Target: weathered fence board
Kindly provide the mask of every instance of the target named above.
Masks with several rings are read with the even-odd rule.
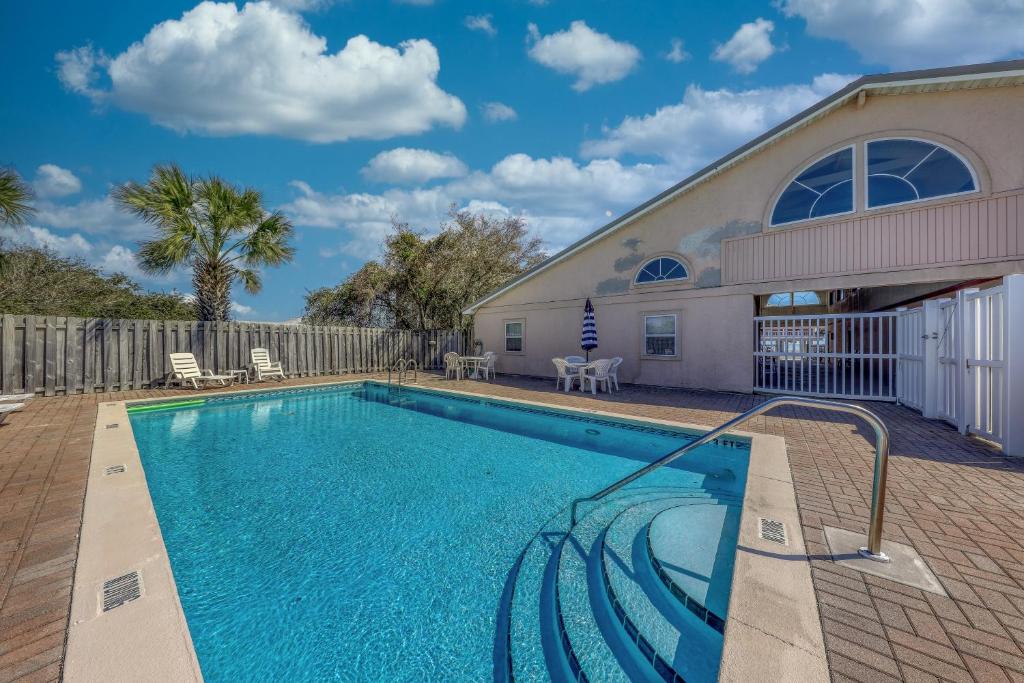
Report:
[[[471,334],[461,330],[437,330],[419,331],[366,328],[265,324],[261,323],[87,319],[73,317],[0,315],[0,394],[36,392],[49,396],[55,395],[162,387],[170,370],[168,353],[181,351],[192,352],[201,366],[219,373],[248,366],[251,348],[267,347],[273,360],[280,360],[288,377],[300,377],[383,371],[399,358],[414,358],[421,369],[440,369],[446,352],[470,353]]]

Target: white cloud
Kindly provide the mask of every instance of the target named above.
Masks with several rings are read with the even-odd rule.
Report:
[[[684,43],[682,39],[674,38],[670,42],[670,48],[668,52],[664,54],[664,58],[668,61],[674,63],[681,63],[689,59],[691,55],[684,49]]]
[[[1021,55],[1024,51],[1024,3],[1019,0],[891,0],[880,2],[837,2],[833,0],[779,0],[780,9],[788,17],[802,17],[807,23],[807,30],[811,35],[843,41],[859,53],[866,62],[901,68],[933,67],[984,62]]]
[[[326,9],[335,4],[339,0],[269,0],[270,3],[287,10],[299,12],[314,11],[320,11]]]
[[[631,43],[616,41],[608,35],[594,31],[582,20],[572,21],[569,29],[542,37],[536,24],[529,24],[529,40],[532,44],[528,51],[529,56],[535,61],[560,73],[572,75],[577,78],[572,87],[579,92],[586,91],[595,85],[617,81],[626,77],[634,68],[641,58],[641,52]]]
[[[638,164],[630,166],[608,159],[594,160],[582,165],[568,158],[537,159],[524,154],[513,154],[501,160],[488,171],[478,171],[436,187],[404,190],[391,189],[379,194],[359,193],[323,194],[301,181],[292,182],[300,195],[281,208],[297,225],[340,229],[347,233],[346,240],[337,247],[320,251],[326,257],[342,254],[364,258],[377,252],[381,239],[390,231],[392,216],[419,228],[433,230],[440,224],[452,204],[499,215],[519,215],[525,218],[532,233],[542,238],[549,249],[559,249],[607,221],[606,210],[612,207],[618,212],[629,208],[670,185],[675,178],[665,165]]]
[[[91,254],[93,247],[82,234],[61,235],[43,227],[30,225],[17,229],[5,226],[0,226],[0,239],[18,245],[48,249],[63,257],[85,257]]]
[[[451,178],[465,175],[468,169],[462,161],[450,154],[440,154],[429,150],[406,148],[402,147],[379,153],[360,171],[364,176],[372,180],[400,184],[416,184],[439,178]]]
[[[435,46],[425,39],[405,41],[395,48],[379,44],[362,35],[354,36],[339,52],[329,53],[326,39],[313,33],[300,16],[265,2],[247,3],[239,10],[233,3],[203,2],[177,19],[155,25],[144,38],[110,60],[86,47],[58,54],[59,76],[65,86],[96,101],[147,114],[154,122],[180,132],[192,131],[213,135],[259,134],[283,136],[317,142],[334,142],[356,138],[379,139],[425,132],[436,125],[461,126],[466,116],[465,104],[436,85],[441,63]],[[109,78],[109,89],[94,86],[99,69]]]
[[[81,192],[81,181],[71,171],[53,164],[44,164],[38,167],[32,186],[36,194],[40,197],[61,197]]]
[[[857,77],[852,75],[824,74],[817,77],[809,84],[797,84],[740,90],[706,90],[697,85],[688,86],[681,103],[660,107],[653,114],[626,117],[618,126],[604,129],[603,138],[584,142],[582,152],[585,157],[617,157],[627,154],[652,155],[666,159],[683,177],[839,89]]]
[[[754,72],[760,64],[774,54],[778,49],[771,41],[771,34],[774,29],[774,22],[759,17],[753,22],[742,24],[730,40],[716,48],[712,55],[712,60],[728,62],[738,73],[749,74]]]
[[[241,315],[248,315],[254,312],[254,308],[250,306],[242,304],[236,301],[232,301],[230,305],[231,312]]]
[[[488,102],[483,104],[481,108],[485,119],[491,123],[516,120],[518,116],[517,112],[512,107],[500,102]]]
[[[36,213],[35,220],[49,227],[78,230],[88,233],[105,235],[120,239],[140,239],[152,235],[152,228],[129,214],[119,209],[113,199],[108,195],[98,199],[88,199],[70,204],[59,204],[48,201],[40,201],[35,204]]]
[[[482,32],[492,37],[496,35],[497,31],[492,22],[492,14],[485,14],[487,15],[466,16],[464,20],[464,24],[468,29]]]

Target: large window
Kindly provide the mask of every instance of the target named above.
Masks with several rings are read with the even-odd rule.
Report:
[[[800,173],[786,188],[779,197],[772,212],[771,225],[776,226],[814,218],[853,212],[853,146],[833,153],[814,163]]]
[[[505,352],[522,352],[523,348],[523,321],[509,321],[505,323]]]
[[[645,334],[645,354],[651,356],[676,356],[676,315],[671,314],[663,315],[648,315],[644,316]]]
[[[873,208],[976,191],[977,185],[972,170],[962,159],[949,150],[933,143],[910,139],[886,139],[867,142],[867,207]]]
[[[635,284],[645,284],[673,280],[684,280],[689,276],[685,267],[678,259],[667,257],[654,258],[644,265],[638,272],[635,278]]]

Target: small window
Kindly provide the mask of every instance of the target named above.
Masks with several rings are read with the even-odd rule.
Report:
[[[853,212],[853,148],[849,147],[831,154],[807,167],[789,184],[779,197],[773,210],[770,224],[774,226],[821,217]]]
[[[792,293],[788,292],[778,293],[769,295],[765,305],[768,307],[788,307],[792,305]]]
[[[793,293],[793,306],[804,306],[821,305],[821,297],[816,291],[798,291]]]
[[[821,296],[816,291],[797,291],[795,292],[786,292],[776,293],[769,295],[765,304],[766,307],[791,307],[821,305]]]
[[[919,140],[905,139],[874,140],[867,144],[867,207],[874,208],[976,191],[977,187],[972,170],[962,159],[947,149],[936,144]]]
[[[652,356],[676,356],[676,317],[673,313],[669,315],[653,315],[645,316],[645,354]]]
[[[505,322],[505,352],[521,352],[523,349],[523,322]]]
[[[688,272],[681,262],[673,258],[667,257],[659,257],[651,260],[640,269],[635,278],[635,284],[644,284],[672,280],[684,280],[688,278]]]

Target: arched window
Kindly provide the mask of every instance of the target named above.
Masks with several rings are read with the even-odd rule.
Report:
[[[639,270],[635,278],[635,284],[646,284],[672,280],[684,280],[688,278],[688,273],[685,267],[679,260],[669,257],[659,257],[649,261]]]
[[[934,143],[911,139],[886,139],[867,142],[867,207],[873,208],[976,191],[977,185],[973,171],[967,163],[953,152]]]
[[[848,147],[835,152],[812,164],[795,177],[779,197],[773,209],[770,225],[775,226],[821,217],[853,212],[853,147]]]

